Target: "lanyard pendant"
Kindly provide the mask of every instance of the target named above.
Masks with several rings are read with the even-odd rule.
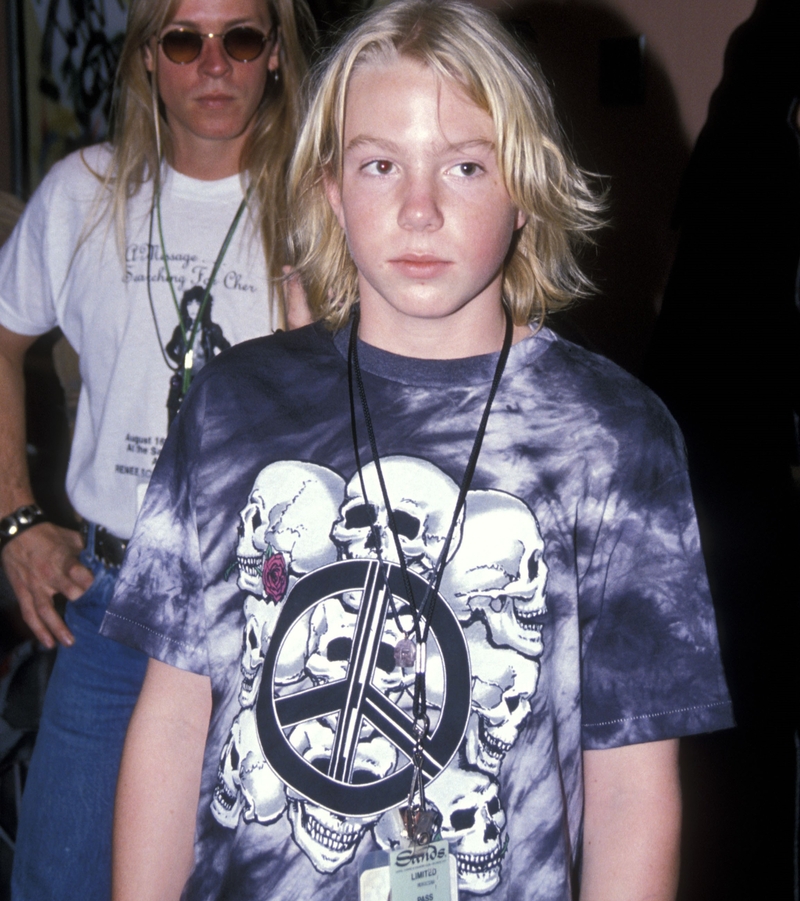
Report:
[[[416,659],[416,644],[407,636],[397,641],[394,650],[394,658],[396,665],[406,668],[414,666]]]
[[[434,841],[440,830],[441,822],[441,816],[438,812],[415,805],[413,808],[406,808],[401,813],[408,837],[415,845],[422,846],[427,845]]]
[[[427,809],[422,771],[423,753],[423,744],[429,729],[428,717],[424,715],[418,718],[414,724],[415,744],[412,758],[413,772],[407,807],[401,813],[407,835],[414,845],[423,846],[433,842],[440,830],[441,816],[437,811]]]

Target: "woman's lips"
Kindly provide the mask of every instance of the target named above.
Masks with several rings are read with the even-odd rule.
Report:
[[[429,279],[439,275],[451,265],[450,261],[445,260],[429,255],[405,255],[390,261],[391,265],[406,276],[417,279]]]
[[[225,94],[207,94],[196,97],[196,102],[207,108],[221,108],[232,102],[235,98],[231,95]]]

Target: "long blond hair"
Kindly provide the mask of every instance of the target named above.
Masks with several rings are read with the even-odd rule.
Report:
[[[503,298],[517,324],[543,320],[548,311],[562,308],[593,288],[578,262],[577,250],[601,223],[603,200],[567,150],[546,81],[536,63],[507,33],[494,15],[460,0],[400,0],[366,16],[316,70],[310,110],[300,134],[289,178],[289,201],[296,223],[291,235],[293,260],[303,281],[314,313],[336,328],[342,326],[358,296],[356,268],[347,248],[346,236],[329,206],[325,189],[326,179],[341,180],[346,94],[350,78],[357,68],[404,57],[420,62],[448,81],[455,82],[477,106],[491,115],[496,127],[499,169],[513,204],[528,216],[527,224],[517,232],[504,269]]]
[[[263,0],[268,8],[272,24],[280,29],[280,57],[278,78],[270,79],[252,128],[242,152],[241,171],[249,176],[261,231],[268,275],[278,283],[282,265],[286,262],[289,220],[285,189],[288,166],[302,114],[301,86],[306,73],[306,59],[315,35],[315,27],[305,0]],[[131,0],[125,37],[116,76],[116,94],[113,118],[112,160],[107,172],[97,174],[105,186],[103,209],[114,223],[119,247],[125,246],[127,203],[145,184],[160,177],[160,153],[169,161],[172,155],[172,138],[162,105],[158,100],[155,73],[151,76],[146,69],[143,51],[147,42],[161,31],[175,14],[179,0]]]

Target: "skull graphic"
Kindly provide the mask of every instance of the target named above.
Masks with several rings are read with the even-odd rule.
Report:
[[[258,737],[255,717],[251,707],[241,711],[234,720],[220,760],[217,785],[214,790],[210,809],[218,823],[229,828],[235,828],[241,814],[246,821],[257,821],[263,824],[268,824],[278,819],[285,809],[286,802],[283,784],[274,774],[264,758]]]
[[[280,585],[284,591],[291,586],[292,580],[319,567],[336,560],[337,552],[329,537],[331,522],[337,517],[345,481],[330,469],[314,464],[295,461],[280,461],[263,468],[256,478],[247,504],[240,513],[239,539],[237,547],[238,585],[241,590],[276,603],[282,600],[283,592],[279,598]],[[269,562],[273,555],[283,555],[285,576],[278,572],[279,566]]]
[[[244,610],[246,621],[243,633],[242,654],[240,665],[242,680],[239,696],[239,701],[242,707],[250,707],[255,703],[260,683],[259,679],[264,660],[267,643],[270,639],[281,608],[250,595],[245,599]],[[302,639],[298,641],[299,630],[293,630],[281,649],[276,668],[274,682],[277,688],[289,685],[295,685],[305,677],[305,644]]]
[[[365,832],[379,820],[381,814],[365,817],[343,817],[303,797],[292,787],[287,785],[288,816],[295,842],[304,852],[318,872],[328,874],[333,873],[352,859]],[[379,734],[359,742],[352,780],[361,784],[382,779],[394,769],[398,754],[393,745]],[[325,723],[316,721],[296,727],[290,737],[290,743],[305,760],[324,772],[328,769],[334,738],[333,730]]]
[[[393,456],[380,461],[403,555],[409,568],[425,576],[431,572],[441,553],[458,498],[458,486],[436,466],[424,460],[405,456]],[[385,562],[399,563],[375,464],[369,462],[362,471],[367,498],[363,494],[358,473],[353,476],[347,486],[344,500],[331,533],[344,558],[375,558],[379,549]],[[458,522],[450,550],[450,556],[459,544],[461,520]]]
[[[315,685],[339,681],[346,678],[358,616],[338,598],[332,598],[317,605],[310,623],[306,671]],[[387,616],[375,668],[371,678],[372,684],[399,706],[410,709],[414,674],[413,667],[406,669],[396,664],[394,657],[394,648],[403,633],[398,630],[393,616]],[[410,613],[400,617],[401,625],[410,630],[413,624]]]
[[[219,761],[217,784],[214,789],[210,807],[214,817],[220,825],[232,829],[236,827],[244,804],[239,782],[239,768],[242,761],[233,726],[223,750]]]
[[[507,648],[493,648],[486,639],[485,625],[480,621],[465,629],[471,649],[473,674],[472,709],[465,742],[465,755],[469,764],[493,776],[498,775],[505,756],[515,743],[531,709],[530,699],[536,691],[540,667],[538,660],[533,660]]]
[[[265,648],[276,622],[279,608],[249,594],[245,601],[244,608],[246,622],[243,634],[242,659],[240,665],[242,680],[239,696],[239,701],[242,707],[250,707],[255,703],[258,687],[258,679],[263,665]]]
[[[463,534],[457,553],[445,570],[441,590],[461,622],[467,624],[481,618],[487,625],[491,644],[510,648],[532,658],[538,658],[542,652],[542,621],[546,612],[545,591],[548,570],[543,557],[544,545],[536,519],[525,503],[509,494],[492,490],[476,490],[468,493]]]
[[[503,835],[506,819],[499,795],[497,783],[485,773],[463,770],[452,764],[432,782],[426,792],[428,800],[433,804],[442,816],[441,836],[449,843],[451,853],[456,855],[460,889],[477,894],[488,894],[499,884],[501,872],[501,862],[504,851]]]
[[[373,835],[380,848],[389,851],[395,851],[403,847],[407,842],[408,835],[406,825],[400,811],[400,807],[387,810],[373,827]]]

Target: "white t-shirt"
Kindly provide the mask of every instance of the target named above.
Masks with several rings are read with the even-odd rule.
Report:
[[[67,479],[67,491],[77,513],[122,537],[129,537],[152,469],[167,433],[170,380],[182,355],[174,350],[180,342],[179,317],[170,291],[155,216],[151,227],[152,189],[148,183],[129,202],[124,265],[120,259],[114,227],[107,217],[85,238],[86,225],[96,219],[99,182],[86,165],[102,173],[111,160],[108,146],[99,146],[74,154],[54,166],[32,198],[14,233],[0,252],[0,324],[19,334],[36,335],[59,326],[79,355],[83,382]],[[243,195],[240,175],[212,182],[196,180],[166,168],[161,201],[164,243],[178,304],[191,289],[205,286]],[[276,303],[269,290],[259,228],[252,214],[243,215],[212,287],[209,309],[195,340],[195,371],[222,348],[273,331],[278,324]],[[147,293],[148,259],[153,309]]]

